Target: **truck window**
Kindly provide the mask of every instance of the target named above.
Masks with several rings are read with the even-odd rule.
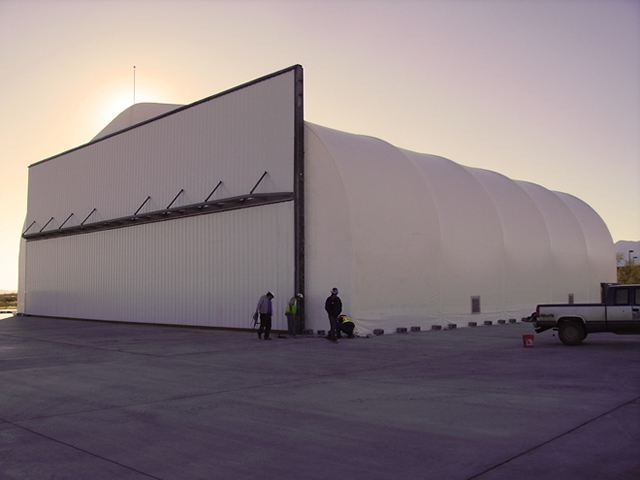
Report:
[[[635,305],[640,305],[640,288],[636,288],[635,291]]]
[[[628,305],[629,303],[629,289],[627,288],[619,288],[621,289],[616,289],[615,293],[614,302],[615,305]]]

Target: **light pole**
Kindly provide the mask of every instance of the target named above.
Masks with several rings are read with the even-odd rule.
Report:
[[[628,263],[631,264],[631,253],[635,252],[633,251],[635,250],[629,250],[628,253]]]

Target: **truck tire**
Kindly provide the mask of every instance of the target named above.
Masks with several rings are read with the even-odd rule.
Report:
[[[559,328],[559,337],[562,342],[566,345],[577,345],[581,343],[586,337],[586,332],[583,326],[580,322],[576,321],[568,321],[562,323]]]

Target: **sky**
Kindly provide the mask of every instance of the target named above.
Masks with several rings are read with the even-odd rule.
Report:
[[[86,143],[128,106],[136,102],[188,104],[295,64],[304,66],[305,120],[339,130],[377,137],[401,148],[443,156],[463,165],[495,171],[515,180],[525,180],[578,197],[592,207],[607,224],[613,240],[640,241],[640,0],[279,0],[164,0],[0,0],[0,290],[17,290],[19,244],[26,213],[28,168],[31,164]]]

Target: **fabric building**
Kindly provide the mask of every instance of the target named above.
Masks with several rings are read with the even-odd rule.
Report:
[[[485,170],[463,166],[443,157],[404,150],[379,139],[330,129],[304,121],[302,66],[296,65],[186,106],[136,103],[120,115],[90,142],[30,166],[28,208],[20,247],[19,311],[27,315],[248,329],[257,299],[268,291],[275,292],[273,328],[286,331],[285,304],[296,292],[304,293],[306,329],[317,330],[329,327],[323,304],[332,287],[338,287],[345,309],[361,333],[417,326],[428,330],[430,325],[516,318],[529,315],[538,303],[599,302],[601,282],[615,282],[616,262],[613,241],[605,224],[595,211],[576,197]]]

